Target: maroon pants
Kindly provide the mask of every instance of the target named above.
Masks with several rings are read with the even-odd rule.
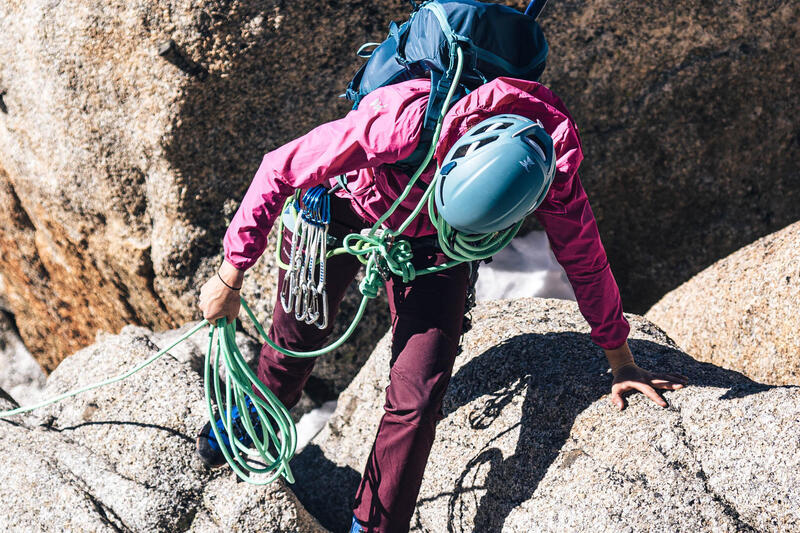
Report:
[[[354,514],[369,532],[407,532],[414,509],[425,467],[435,435],[435,426],[442,417],[441,403],[451,375],[461,333],[468,279],[468,266],[463,264],[439,273],[424,275],[406,284],[393,277],[386,283],[392,319],[392,355],[390,365],[390,384],[386,391],[385,410],[355,498]],[[314,358],[294,358],[282,355],[265,344],[261,351],[257,376],[289,408],[296,404],[314,365]],[[270,336],[279,346],[296,351],[309,351],[324,346],[333,325],[324,330],[295,320],[294,315],[287,315],[278,301],[275,307]],[[345,253],[328,260],[327,287],[331,324],[346,290],[361,266],[360,261]],[[350,210],[348,202],[333,199],[331,233],[338,237],[369,225]],[[413,240],[415,269],[448,261],[429,239]],[[291,236],[287,231],[283,237],[282,254],[287,262]],[[284,271],[280,271],[279,286],[283,283]]]

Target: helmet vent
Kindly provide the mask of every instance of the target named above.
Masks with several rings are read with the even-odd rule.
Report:
[[[501,123],[495,123],[482,127],[475,131],[470,134],[472,135],[479,135],[488,131],[502,130],[510,127],[513,125],[509,122],[505,122]]]
[[[458,148],[451,158],[453,160],[464,157],[474,152],[484,146],[499,139],[499,136],[494,136],[482,140],[471,143],[471,144],[462,146]]]
[[[453,160],[461,158],[465,156],[467,152],[471,145],[465,145],[458,148],[451,158]]]
[[[541,157],[542,161],[546,161],[548,159],[545,155],[547,148],[543,142],[535,135],[531,134],[532,135],[525,136],[525,140]]]
[[[497,140],[500,136],[496,136],[485,139],[484,139],[476,143],[473,143],[473,147],[471,151],[477,150],[486,145]]]
[[[439,195],[438,195],[442,206],[446,205],[445,204],[444,184],[446,177],[446,175],[442,175],[440,179],[438,189],[439,187]]]

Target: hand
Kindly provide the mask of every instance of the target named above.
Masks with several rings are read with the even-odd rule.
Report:
[[[199,305],[205,319],[212,323],[221,318],[226,318],[229,324],[238,317],[240,306],[240,295],[238,290],[234,290],[228,287],[242,287],[244,272],[238,270],[225,261],[217,274],[216,273],[202,286],[200,296]]]
[[[620,368],[614,373],[610,400],[619,410],[623,410],[626,405],[624,398],[629,392],[639,391],[661,407],[668,407],[666,402],[654,389],[675,390],[685,387],[689,379],[679,374],[653,373],[639,367],[632,362]]]
[[[660,407],[667,407],[667,403],[654,389],[675,390],[685,387],[689,379],[679,374],[653,373],[636,366],[631,352],[627,342],[615,349],[606,349],[605,353],[614,376],[610,400],[619,410],[623,410],[626,404],[624,397],[631,392],[638,391],[644,394]]]

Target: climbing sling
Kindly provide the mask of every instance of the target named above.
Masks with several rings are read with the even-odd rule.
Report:
[[[300,200],[297,194],[284,206],[300,212],[295,218],[289,264],[282,263],[278,246],[279,265],[288,270],[287,281],[279,288],[281,304],[286,312],[293,311],[296,318],[324,329],[328,322],[325,282],[325,259],[344,253],[355,255],[367,268],[359,287],[362,299],[354,318],[342,336],[324,348],[307,352],[297,352],[280,347],[269,338],[245,300],[241,299],[242,307],[265,342],[279,353],[294,357],[317,357],[337,349],[349,339],[363,316],[368,300],[375,297],[383,283],[382,273],[391,273],[407,283],[418,276],[440,271],[462,263],[489,258],[506,246],[517,233],[522,221],[504,230],[485,235],[466,235],[452,228],[436,212],[432,194],[441,175],[438,169],[417,205],[397,229],[384,228],[384,224],[407,197],[433,158],[445,115],[458,92],[465,89],[460,83],[468,59],[470,76],[474,76],[480,61],[487,57],[472,41],[451,28],[447,18],[466,6],[482,10],[492,5],[466,0],[446,2],[431,1],[416,7],[411,20],[399,29],[393,24],[388,41],[398,54],[403,43],[408,51],[409,37],[400,37],[413,29],[414,16],[427,20],[421,13],[428,11],[441,29],[448,60],[440,71],[432,72],[432,103],[427,108],[425,127],[431,129],[430,142],[420,144],[424,153],[417,169],[400,195],[370,229],[344,236],[341,247],[329,251],[327,230],[330,219],[330,198],[323,188],[312,188]],[[205,397],[212,430],[217,442],[224,442],[215,420],[214,403],[218,408],[224,430],[229,437],[234,435],[233,412],[249,413],[252,405],[258,417],[259,431],[249,416],[241,416],[241,423],[254,444],[252,448],[244,446],[235,438],[228,439],[232,446],[220,446],[227,462],[241,479],[254,484],[267,484],[282,476],[289,482],[295,481],[289,464],[297,445],[296,429],[287,409],[247,365],[235,342],[236,324],[222,318],[212,325],[205,319],[167,347],[125,373],[63,394],[35,405],[0,412],[2,419],[46,406],[87,391],[122,380],[145,368],[202,328],[208,325],[208,345],[204,365]],[[413,254],[408,240],[402,238],[402,234],[425,208],[437,231],[439,247],[452,260],[444,264],[416,270],[411,261]],[[533,34],[544,47],[530,63],[540,73],[547,52],[545,43],[537,24]],[[357,76],[362,82],[358,87],[356,103],[363,97],[370,64],[378,57],[374,54]],[[403,59],[409,68],[434,67],[422,60],[416,63]],[[396,77],[379,86],[402,81]],[[502,8],[522,17],[518,11]],[[259,456],[261,463],[249,458]]]

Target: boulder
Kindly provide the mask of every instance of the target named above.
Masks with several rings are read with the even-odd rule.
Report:
[[[622,0],[593,0],[582,2],[549,2],[540,19],[551,49],[543,79],[566,103],[578,125],[586,154],[580,171],[628,312],[643,313],[668,292],[717,260],[800,218],[800,92],[793,89],[800,74],[800,62],[796,49],[800,3],[790,0],[756,3],[743,0],[716,2],[697,0],[630,2]],[[528,0],[517,0],[511,3],[521,9]]]
[[[343,115],[349,105],[336,97],[361,62],[352,52],[361,42],[384,38],[388,21],[407,17],[406,1],[325,3],[306,0],[274,5],[242,0],[95,2],[35,0],[3,3],[0,13],[7,29],[0,38],[0,283],[26,343],[48,372],[67,354],[90,343],[98,330],[116,331],[129,322],[163,330],[194,318],[197,289],[220,262],[220,238],[263,154],[320,123]],[[786,0],[771,3],[678,1],[632,4],[621,0],[596,0],[580,3],[550,3],[541,19],[552,49],[544,81],[565,99],[580,127],[586,151],[582,175],[628,309],[640,311],[715,260],[797,219],[798,115],[796,36],[799,4]],[[274,273],[265,259],[250,278],[262,288],[245,293],[268,314]],[[373,345],[367,341],[358,352],[363,359]],[[341,354],[340,360],[354,361],[358,354]],[[515,0],[512,5],[523,9],[527,1]]]
[[[777,232],[762,238],[714,264],[666,295],[645,316],[662,328],[685,350],[697,359],[742,372],[752,379],[766,383],[800,385],[800,317],[797,312],[800,299],[800,221]]]
[[[34,0],[1,4],[0,14],[5,30],[0,38],[0,254],[0,288],[17,318],[22,339],[48,372],[67,355],[92,342],[98,330],[115,332],[129,322],[163,330],[195,318],[198,288],[221,261],[221,236],[265,153],[322,122],[344,115],[349,105],[337,97],[361,61],[353,52],[358,45],[384,32],[391,13],[408,9],[399,0],[389,3],[353,1],[337,4],[303,1],[280,4],[236,0],[103,2]],[[275,272],[267,259],[250,277],[264,288],[250,298],[271,307]]]
[[[633,329],[629,341],[638,363],[648,369],[683,373],[691,379],[689,388],[664,394],[670,406],[662,409],[640,395],[630,396],[626,410],[619,412],[608,401],[611,379],[603,353],[589,340],[588,329],[573,301],[522,299],[480,303],[473,312],[473,329],[466,334],[444,405],[445,419],[440,423],[412,522],[412,531],[563,531],[788,531],[800,528],[800,440],[800,388],[776,387],[751,381],[743,375],[692,359],[678,348],[661,330],[638,316],[628,315]],[[382,412],[383,392],[388,383],[390,340],[387,335],[342,397],[326,429],[295,459],[296,493],[308,510],[330,529],[342,530]]]
[[[297,501],[282,480],[263,488],[239,482],[229,468],[209,471],[194,454],[195,436],[207,419],[202,381],[193,368],[168,354],[143,371],[119,383],[97,389],[29,414],[0,420],[0,451],[5,459],[0,474],[0,501],[13,512],[0,513],[0,526],[13,530],[61,531],[68,530],[114,531],[240,531],[325,532]],[[49,378],[44,395],[47,397],[121,373],[155,354],[160,347],[150,330],[128,326],[118,335],[100,335],[97,343],[66,359]],[[13,407],[13,403],[0,399],[0,409]]]

